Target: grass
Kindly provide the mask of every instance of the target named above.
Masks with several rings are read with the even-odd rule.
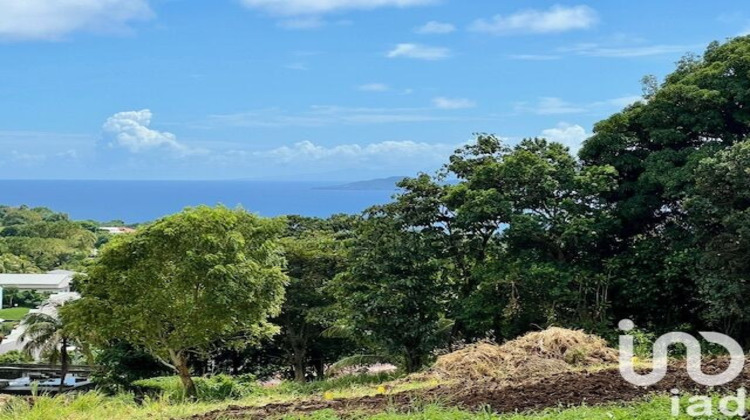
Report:
[[[77,420],[172,419],[183,418],[233,406],[260,406],[271,403],[296,402],[324,397],[331,398],[354,398],[379,393],[378,389],[386,380],[392,388],[391,392],[430,387],[437,385],[434,381],[416,382],[392,381],[394,375],[381,374],[348,377],[306,384],[286,383],[272,389],[259,389],[256,394],[238,399],[215,402],[177,403],[167,398],[148,398],[140,404],[136,403],[134,396],[130,394],[107,396],[96,392],[52,397],[41,396],[35,399],[33,405],[23,398],[11,398],[0,411],[0,420],[16,419],[21,420]],[[580,407],[565,409],[552,409],[534,413],[497,415],[487,410],[472,412],[434,405],[416,408],[406,413],[400,413],[389,407],[383,413],[347,413],[346,419],[373,420],[576,420],[613,420],[626,419],[647,420],[670,419],[686,420],[693,418],[684,413],[689,402],[685,396],[681,401],[681,416],[675,417],[671,416],[671,400],[666,396],[655,396],[648,400],[597,407]],[[301,419],[308,420],[344,420],[337,414],[329,409],[304,416],[290,415],[285,420]],[[714,397],[714,408],[718,407],[718,397]],[[713,419],[727,418],[715,415]]]
[[[109,420],[132,419],[168,419],[185,417],[206,412],[229,405],[229,403],[219,404],[194,403],[190,404],[172,404],[159,400],[146,401],[140,406],[134,403],[131,396],[123,395],[115,397],[108,397],[93,392],[73,397],[38,398],[32,408],[21,399],[14,399],[0,413],[0,419],[39,420],[55,419],[72,420],[95,420],[105,418]],[[497,415],[486,410],[474,413],[453,408],[446,408],[432,405],[409,413],[398,413],[392,410],[377,414],[364,414],[350,413],[346,418],[364,420],[580,420],[651,420],[670,419],[685,420],[694,418],[685,414],[687,399],[681,400],[682,414],[676,418],[671,415],[671,403],[668,397],[658,396],[646,401],[597,407],[581,407],[566,409],[556,409],[530,414],[515,414]],[[285,420],[344,420],[331,410],[325,410],[306,416],[292,415],[284,417]],[[716,419],[726,419],[726,417],[718,415],[709,418]],[[714,397],[714,407],[717,407],[718,397]]]
[[[37,397],[32,405],[22,398],[12,398],[4,409],[0,409],[0,420],[18,419],[23,420],[91,420],[106,419],[110,420],[141,419],[169,419],[187,417],[225,408],[231,405],[250,406],[261,406],[266,404],[308,400],[318,398],[353,398],[377,394],[379,385],[397,377],[391,374],[378,374],[376,375],[359,375],[303,384],[287,382],[273,388],[259,389],[257,393],[243,398],[215,402],[175,403],[172,397],[168,395],[160,398],[148,398],[141,404],[136,403],[133,394],[122,394],[112,397],[95,392],[76,395],[65,395],[53,397],[43,396]],[[433,381],[394,384],[390,392],[394,392],[433,387],[439,383]]]
[[[7,321],[18,321],[22,319],[30,310],[29,308],[17,307],[13,307],[15,308],[10,308],[0,309],[0,319],[3,319]]]

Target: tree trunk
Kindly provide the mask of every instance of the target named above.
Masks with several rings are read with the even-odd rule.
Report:
[[[185,395],[188,399],[193,400],[197,398],[197,390],[195,384],[192,379],[188,365],[186,356],[179,354],[174,357],[174,365],[182,383]]]
[[[67,374],[69,366],[68,354],[67,350],[68,342],[66,338],[63,337],[61,345],[61,373],[60,371],[61,382],[59,388],[59,393],[62,393],[64,390],[64,384],[65,378]]]
[[[303,383],[306,381],[305,372],[306,374],[306,353],[303,349],[297,348],[293,350],[293,365],[295,380],[296,382]]]
[[[405,354],[405,365],[406,373],[414,373],[418,371],[418,370],[422,368],[423,360],[422,354],[416,351],[411,350],[407,350]]]

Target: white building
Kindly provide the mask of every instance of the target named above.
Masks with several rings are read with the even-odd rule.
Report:
[[[56,270],[43,274],[0,274],[0,288],[15,288],[21,290],[32,290],[40,292],[52,292],[57,293],[70,291],[70,284],[75,274],[74,272],[63,270]]]
[[[99,230],[107,232],[114,235],[123,234],[134,233],[135,229],[127,227],[99,227]]]

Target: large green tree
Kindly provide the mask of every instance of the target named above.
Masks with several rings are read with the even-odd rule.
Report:
[[[301,382],[305,381],[308,366],[313,367],[319,377],[323,375],[324,364],[334,362],[348,348],[346,339],[325,337],[323,332],[333,324],[329,309],[335,302],[330,286],[335,276],[346,269],[345,247],[354,222],[354,218],[341,216],[325,220],[321,219],[290,216],[287,235],[282,241],[287,262],[287,273],[290,279],[281,313],[273,321],[280,326],[281,330],[277,338],[279,345],[284,351],[293,369],[295,380]]]
[[[628,107],[595,125],[593,136],[584,143],[580,156],[585,165],[612,165],[617,171],[617,187],[603,196],[611,206],[618,221],[609,233],[613,247],[606,258],[616,274],[615,285],[610,296],[616,317],[631,317],[641,325],[650,325],[657,329],[670,330],[686,323],[699,327],[704,321],[700,316],[705,301],[699,292],[695,272],[698,253],[706,244],[696,243],[696,230],[685,207],[696,185],[700,162],[746,138],[750,130],[750,36],[734,38],[724,44],[712,43],[701,57],[687,56],[678,63],[677,69],[658,84],[651,82],[645,99]],[[662,310],[667,305],[671,311]]]
[[[706,305],[703,315],[712,325],[740,336],[746,336],[750,323],[750,314],[748,310],[750,289],[746,280],[750,278],[750,141],[746,140],[701,161],[696,172],[696,184],[685,205],[697,247],[696,269],[694,273],[701,299]]]
[[[407,372],[417,371],[428,361],[430,354],[440,343],[447,297],[441,259],[434,258],[434,235],[416,230],[402,221],[389,205],[370,209],[364,221],[359,225],[350,248],[350,268],[336,278],[334,286],[337,300],[341,310],[341,327],[379,354],[386,354],[398,359]]]
[[[287,278],[283,271],[284,262],[278,240],[284,228],[283,219],[264,219],[244,211],[224,208],[196,207],[159,220],[131,235],[122,235],[105,246],[98,259],[88,270],[80,285],[83,298],[63,308],[62,315],[81,335],[96,344],[104,345],[113,340],[124,341],[144,349],[178,374],[188,396],[195,396],[196,392],[188,362],[190,354],[204,354],[216,345],[246,344],[267,336],[278,330],[266,321],[278,313],[282,302]]]

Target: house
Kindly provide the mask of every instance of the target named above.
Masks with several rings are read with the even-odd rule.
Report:
[[[0,274],[0,288],[15,288],[21,290],[32,290],[40,292],[53,292],[57,293],[70,291],[70,284],[75,274],[74,272],[65,270],[56,270],[43,274]]]

